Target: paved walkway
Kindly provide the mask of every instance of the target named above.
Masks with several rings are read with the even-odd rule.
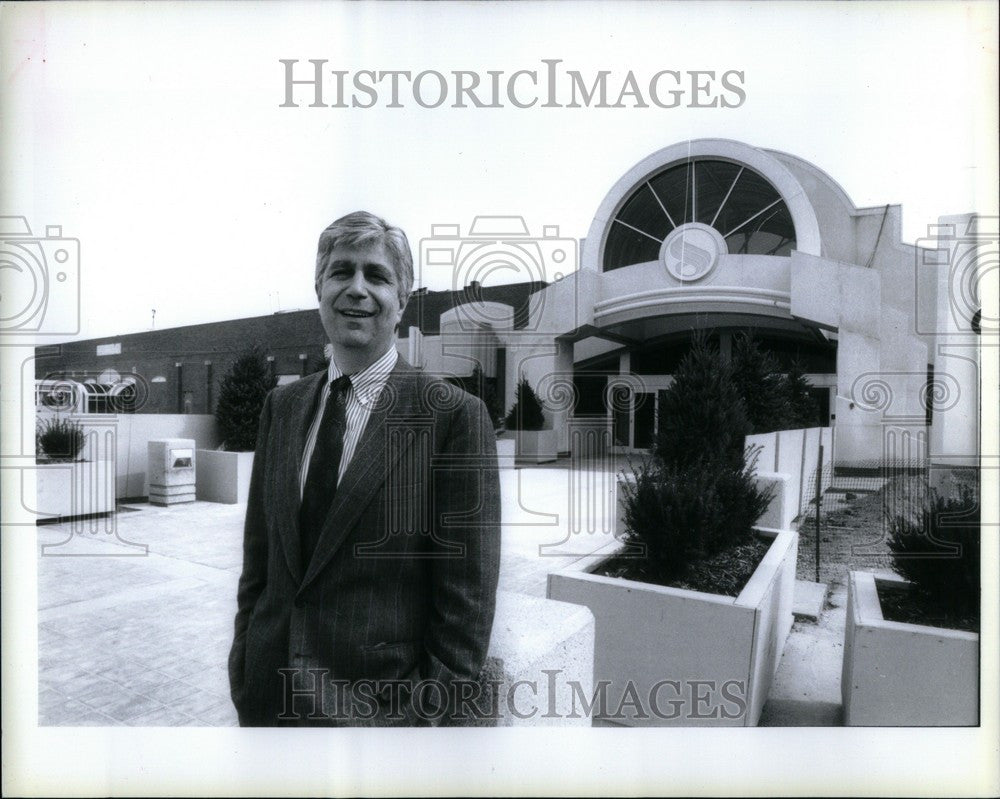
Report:
[[[103,519],[39,527],[39,724],[46,725],[228,726],[237,724],[228,694],[227,660],[242,553],[242,524],[245,506],[198,502],[166,508],[137,504],[121,510],[112,520]],[[501,471],[504,522],[500,589],[545,597],[547,574],[610,541],[612,491],[608,475],[598,471],[572,471],[561,465]],[[762,726],[840,725],[840,677],[846,598],[845,582],[836,578],[819,622],[795,622],[760,722]],[[570,507],[566,497],[594,497],[589,507]],[[800,578],[813,579],[812,571],[800,564]],[[847,574],[843,566],[822,579]]]
[[[113,518],[39,527],[39,724],[46,725],[228,726],[237,722],[229,697],[226,661],[232,637],[236,590],[242,559],[242,524],[246,506],[198,502],[164,508],[136,503]],[[572,472],[563,468],[533,468],[500,472],[504,520],[500,589],[544,597],[547,574],[611,540],[609,503],[569,510],[565,497],[600,495],[608,477],[598,472]]]

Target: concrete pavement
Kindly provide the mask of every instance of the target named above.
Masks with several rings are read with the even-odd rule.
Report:
[[[75,536],[69,523],[39,527],[38,633],[39,637],[39,725],[230,726],[238,721],[229,699],[226,661],[231,640],[237,582],[241,566],[243,506],[197,502],[164,508],[138,503],[116,514],[113,533],[105,532],[108,520],[89,520]],[[504,521],[500,589],[545,597],[547,574],[596,549],[611,538],[611,511],[608,475],[553,466],[501,471]],[[835,612],[823,614],[818,624],[795,622],[761,723],[781,725],[839,723],[839,678],[843,628],[843,602]],[[607,497],[586,507],[570,508],[566,497]]]

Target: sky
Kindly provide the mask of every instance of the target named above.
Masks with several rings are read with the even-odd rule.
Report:
[[[689,138],[720,137],[793,153],[829,173],[859,207],[901,203],[904,241],[915,242],[940,215],[967,212],[996,213],[996,8],[988,3],[485,3],[251,3],[189,3],[0,5],[2,94],[0,214],[24,217],[39,241],[51,224],[79,243],[79,266],[71,255],[69,280],[54,284],[40,342],[103,336],[317,306],[311,282],[317,235],[333,218],[362,207],[406,229],[418,261],[418,284],[435,289],[452,288],[452,270],[419,267],[420,243],[437,223],[459,225],[463,236],[476,215],[521,215],[533,236],[554,225],[562,236],[583,238],[605,193],[632,165],[661,148]],[[403,108],[390,108],[386,82],[374,107],[309,107],[312,89],[295,89],[299,107],[284,107],[284,60],[296,60],[306,77],[310,59],[325,59],[325,101],[332,104],[333,70],[347,71],[347,87],[358,70],[474,72],[487,84],[489,71],[536,70],[544,81],[544,59],[560,59],[559,70],[576,70],[589,81],[603,69],[616,88],[630,69],[642,87],[661,70],[739,72],[744,99],[733,107],[642,107],[514,108],[506,99],[502,108],[421,107],[405,85]],[[425,99],[436,94],[433,74],[422,86]],[[71,299],[79,291],[79,325]],[[5,285],[6,317],[13,296]]]

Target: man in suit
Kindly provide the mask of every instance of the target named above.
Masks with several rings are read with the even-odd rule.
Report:
[[[499,561],[499,492],[495,439],[489,415],[482,401],[407,364],[395,350],[396,333],[413,284],[412,254],[404,232],[367,212],[356,212],[335,221],[320,235],[315,278],[321,320],[333,350],[329,369],[271,391],[262,410],[244,531],[244,559],[229,667],[232,698],[243,726],[326,725],[436,725],[459,714],[485,660],[494,613]]]

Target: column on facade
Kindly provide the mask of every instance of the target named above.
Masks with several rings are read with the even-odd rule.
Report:
[[[983,218],[976,214],[940,218],[938,229],[938,252],[933,264],[925,265],[934,272],[936,334],[933,339],[934,375],[928,390],[933,400],[933,417],[930,440],[930,459],[935,471],[943,474],[953,468],[979,466],[980,444],[980,336],[973,327],[973,319],[983,298],[980,285],[992,265],[987,261],[991,252],[995,259],[996,247],[995,228],[991,240],[981,228]],[[998,453],[982,453],[987,456]]]

